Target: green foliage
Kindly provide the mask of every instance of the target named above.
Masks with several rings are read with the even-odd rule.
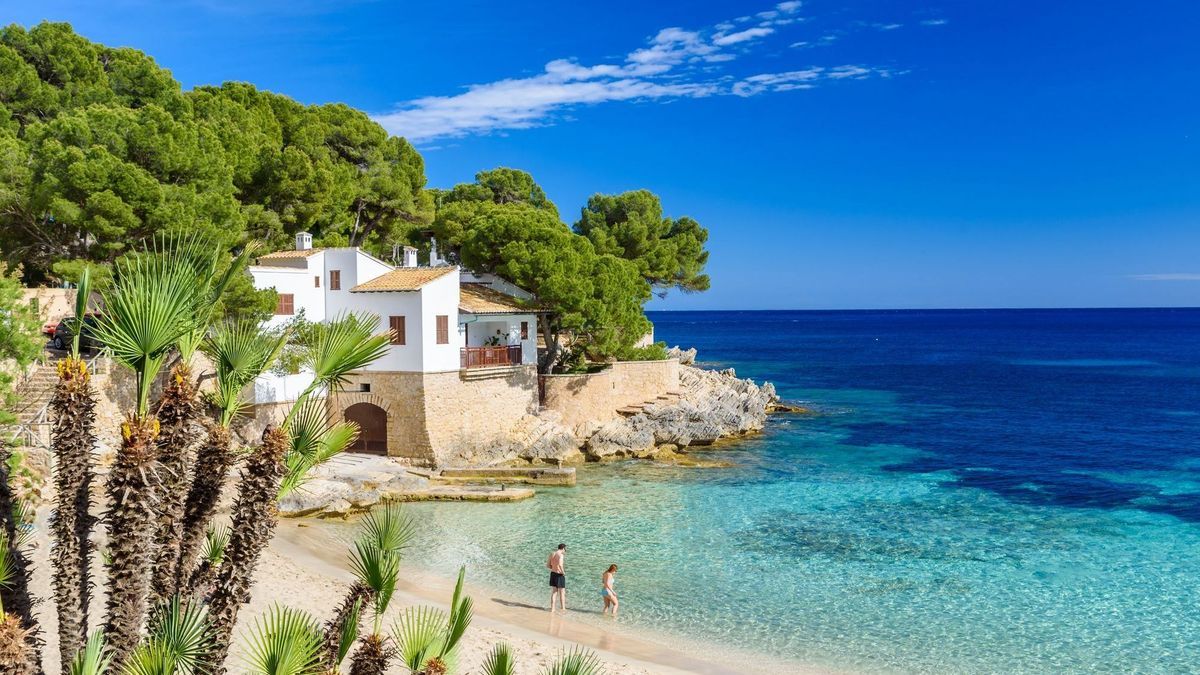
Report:
[[[90,267],[84,267],[81,272],[77,286],[74,308],[73,325],[69,330],[72,336],[71,355],[72,359],[79,359],[80,351],[80,343],[83,331],[82,320],[87,313],[89,299],[92,289]]]
[[[359,632],[359,621],[362,610],[362,598],[356,598],[339,631],[339,639],[334,664],[340,664],[347,656],[358,638]]]
[[[701,272],[709,258],[704,246],[709,232],[688,216],[675,219],[664,218],[659,198],[647,190],[636,190],[614,195],[595,194],[589,199],[574,227],[575,231],[589,239],[600,254],[610,254],[632,261],[642,276],[655,287],[664,290],[674,287],[686,292],[707,290],[710,284],[709,277]]]
[[[0,362],[10,362],[20,367],[28,365],[41,353],[40,322],[23,299],[22,288],[16,273],[0,265]],[[13,402],[12,384],[14,380],[12,368],[0,368],[0,424],[8,423],[12,416],[7,412]]]
[[[403,665],[414,673],[422,672],[431,661],[436,660],[445,665],[445,672],[453,672],[457,653],[457,646],[473,618],[473,603],[471,598],[463,596],[465,573],[464,566],[459,572],[449,614],[435,608],[422,606],[406,608],[393,626],[392,638],[398,647]]]
[[[302,402],[320,387],[335,389],[347,383],[347,375],[368,365],[386,353],[390,339],[386,333],[376,334],[378,318],[368,313],[359,314],[343,313],[331,321],[314,325],[312,340],[308,350],[305,364],[314,374],[314,381],[299,397],[289,416],[302,407]]]
[[[101,46],[75,34],[67,23],[42,23],[28,30],[15,25],[0,29],[0,249],[9,260],[25,260],[27,279],[70,278],[82,262],[111,263],[127,251],[128,243],[166,233],[191,233],[210,239],[218,249],[231,250],[256,237],[275,248],[286,245],[297,231],[311,230],[320,241],[362,244],[380,254],[432,216],[432,196],[424,192],[423,158],[404,139],[391,137],[365,114],[340,104],[307,106],[240,82],[184,92],[170,74],[137,50]]]
[[[203,351],[211,358],[216,370],[216,388],[210,393],[210,401],[220,410],[219,423],[227,428],[232,420],[245,406],[242,397],[242,391],[267,369],[283,348],[288,332],[273,336],[265,333],[251,320],[240,320],[226,323],[217,327],[206,339],[202,346]]]
[[[616,355],[618,359],[624,361],[654,361],[665,360],[667,357],[667,346],[665,342],[658,342],[642,347],[633,347],[622,350]]]
[[[205,605],[196,601],[183,601],[177,595],[168,601],[152,616],[147,636],[130,661],[137,662],[141,652],[146,654],[148,668],[137,671],[141,673],[162,673],[166,675],[193,675],[208,672],[211,665],[205,660],[213,640]],[[168,669],[158,670],[165,665]]]
[[[514,675],[515,671],[515,663],[513,653],[511,647],[505,643],[496,643],[483,664],[483,675]]]
[[[185,335],[192,333],[201,319],[196,314],[201,289],[193,267],[186,261],[179,241],[167,241],[149,253],[124,258],[118,262],[115,283],[103,295],[105,311],[95,328],[97,339],[106,346],[115,361],[134,371],[137,376],[136,413],[143,417],[148,411],[150,387],[169,353]]]
[[[205,540],[201,553],[202,558],[212,566],[217,568],[222,562],[232,533],[230,527],[223,525],[211,525],[206,529]]]
[[[398,554],[408,547],[416,532],[416,525],[398,504],[387,504],[381,509],[374,509],[361,520],[360,527],[362,538],[373,546],[390,553]]]
[[[250,631],[246,652],[247,672],[256,675],[315,675],[323,671],[320,656],[323,640],[323,635],[317,622],[305,612],[276,605],[270,608],[265,616],[258,619]]]
[[[351,422],[330,423],[324,401],[320,400],[305,399],[297,402],[289,413],[289,419],[287,423],[291,444],[284,459],[287,470],[281,484],[277,498],[281,499],[306,483],[310,470],[328,461],[351,445],[357,438],[359,430],[357,425]]]
[[[551,667],[544,671],[544,675],[600,675],[603,671],[602,664],[596,654],[582,647],[577,647],[562,655]]]
[[[374,592],[374,602],[373,611],[378,620],[386,610],[395,591],[398,580],[400,557],[396,552],[381,549],[368,539],[360,539],[354,542],[354,550],[350,557],[351,570],[363,584]]]
[[[108,671],[111,664],[111,653],[106,644],[103,629],[96,631],[90,635],[83,650],[76,654],[70,666],[70,675],[104,675]]]

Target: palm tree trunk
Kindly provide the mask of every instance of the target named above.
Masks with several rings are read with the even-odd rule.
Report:
[[[13,515],[16,498],[11,488],[8,464],[12,449],[6,440],[0,439],[0,520],[7,535],[9,564],[11,568],[11,578],[8,584],[0,589],[0,604],[5,612],[16,617],[22,631],[23,641],[30,649],[34,672],[41,672],[40,661],[35,659],[41,650],[41,642],[35,617],[33,612],[34,600],[29,591],[30,572],[28,560],[18,546],[17,524]]]
[[[335,663],[344,625],[351,617],[357,602],[360,609],[358,616],[361,631],[361,619],[363,611],[373,599],[374,594],[371,588],[360,582],[355,582],[349,590],[334,616],[324,624],[324,644],[322,652],[322,661],[327,671],[332,672],[337,664]]]
[[[189,366],[185,361],[180,361],[172,369],[168,383],[163,391],[157,415],[162,427],[156,441],[159,466],[156,473],[159,479],[158,498],[159,515],[153,542],[155,553],[151,577],[151,596],[153,606],[165,600],[179,591],[176,573],[183,530],[182,518],[186,503],[188,479],[192,469],[196,418],[198,413],[197,388]]]
[[[264,432],[261,445],[253,451],[242,471],[233,513],[230,538],[215,589],[210,599],[209,615],[214,638],[208,661],[214,666],[213,675],[222,675],[226,672],[223,665],[229,649],[232,633],[240,606],[248,600],[254,569],[263,551],[272,537],[278,518],[277,496],[286,468],[283,460],[290,443],[289,434],[281,428],[270,428]]]
[[[95,440],[95,403],[86,361],[68,357],[58,363],[59,382],[51,406],[54,416],[52,435],[52,451],[55,462],[56,506],[51,516],[53,584],[57,608],[60,661],[62,672],[66,673],[75,654],[84,647],[87,639],[87,621],[91,589],[90,560],[92,549],[90,535],[94,520],[90,513],[90,488],[93,476],[91,461]]]
[[[216,424],[211,424],[208,429],[207,438],[198,451],[195,464],[200,470],[195,471],[187,496],[183,514],[181,542],[175,572],[175,582],[180,591],[187,590],[186,585],[195,568],[196,560],[208,526],[217,508],[226,478],[235,458],[232,447],[230,429]]]
[[[0,675],[32,675],[38,672],[34,650],[29,641],[29,630],[22,626],[22,621],[16,616],[6,613],[0,620]]]
[[[395,649],[385,643],[386,638],[372,634],[361,639],[359,645],[352,658],[349,675],[385,675],[389,662],[395,654]]]
[[[154,531],[157,502],[155,492],[157,481],[154,476],[157,451],[155,441],[159,425],[154,416],[135,417],[131,415],[121,426],[123,442],[107,480],[109,507],[105,517],[111,561],[108,572],[108,592],[105,636],[112,651],[114,672],[119,672],[138,643],[148,604],[152,538]]]

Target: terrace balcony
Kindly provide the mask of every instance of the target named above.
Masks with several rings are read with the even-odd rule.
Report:
[[[467,369],[501,367],[522,365],[522,347],[518,345],[505,346],[464,347],[460,350],[461,358],[461,369]]]

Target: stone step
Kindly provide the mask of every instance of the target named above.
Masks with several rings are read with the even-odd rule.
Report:
[[[513,483],[522,483],[540,485],[571,486],[576,485],[576,472],[574,467],[457,467],[443,469],[437,479],[456,482]]]

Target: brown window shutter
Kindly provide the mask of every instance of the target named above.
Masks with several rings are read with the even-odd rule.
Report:
[[[392,332],[391,344],[396,345],[406,345],[405,316],[389,316],[389,326]]]
[[[329,290],[340,290],[340,270],[330,270],[329,275]]]
[[[529,325],[527,321],[522,321],[520,325],[520,336],[522,340],[527,340],[529,337]]]
[[[279,294],[276,312],[276,315],[294,315],[294,294]]]
[[[314,287],[316,288],[320,288],[320,283],[321,279],[319,275],[314,275]]]
[[[447,315],[437,315],[436,320],[436,344],[449,344],[448,317]]]

